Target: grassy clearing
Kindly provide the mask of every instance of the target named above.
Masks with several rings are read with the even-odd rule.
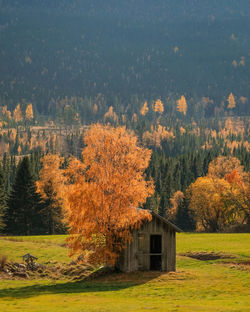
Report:
[[[234,255],[236,259],[220,259],[211,261],[202,261],[182,256],[177,256],[177,272],[165,274],[158,272],[139,272],[127,274],[112,274],[108,276],[100,277],[94,280],[77,282],[65,280],[55,282],[50,280],[6,280],[0,281],[0,311],[45,312],[57,311],[63,312],[100,311],[104,312],[117,311],[229,311],[250,311],[249,303],[250,293],[250,273],[247,268],[233,265],[229,262],[250,260],[250,234],[187,234],[182,233],[177,236],[177,253],[194,252],[198,251],[217,252]],[[67,250],[63,247],[65,236],[42,237],[25,237],[18,241],[0,238],[0,254],[4,252],[10,259],[17,260],[19,253],[24,254],[24,249],[39,257],[39,261],[52,261],[67,262]]]
[[[8,255],[8,260],[20,262],[24,254],[29,253],[39,258],[39,262],[44,263],[49,261],[54,262],[63,262],[67,263],[72,260],[68,257],[68,252],[65,247],[67,235],[53,235],[49,236],[43,235],[45,236],[32,236],[4,237],[0,237],[0,255]]]
[[[196,251],[219,252],[235,255],[238,257],[246,258],[250,258],[250,234],[246,233],[234,234],[212,233],[203,233],[199,234],[189,233],[182,233],[177,235],[177,253],[183,253],[191,251]]]

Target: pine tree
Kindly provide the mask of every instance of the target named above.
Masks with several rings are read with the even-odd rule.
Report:
[[[164,191],[161,196],[160,202],[159,205],[159,210],[158,212],[160,216],[165,217],[166,217],[166,209],[168,208],[169,204],[169,197]]]
[[[6,197],[5,184],[4,175],[2,169],[2,167],[0,167],[0,231],[4,226],[4,215],[6,211]]]
[[[188,206],[189,205],[188,201],[186,197],[184,197],[184,199],[177,211],[177,213],[175,219],[175,224],[180,227],[183,231],[194,231],[195,229],[196,223],[195,225],[194,217],[191,211],[189,211]]]
[[[10,194],[7,202],[8,206],[6,213],[6,231],[8,234],[19,235],[24,235],[41,234],[43,230],[43,226],[40,211],[42,207],[41,197],[36,191],[36,187],[33,176],[31,170],[30,162],[28,157],[24,157],[20,162],[18,166],[12,190]]]
[[[5,152],[2,161],[2,167],[4,175],[5,185],[5,190],[8,192],[10,190],[11,180],[11,161],[9,155],[6,153]]]
[[[65,180],[64,176],[60,172],[59,168],[60,168],[65,160],[57,155],[48,154],[41,159],[42,167],[39,173],[39,180],[35,183],[37,184],[37,188],[42,197],[44,201],[44,206],[41,213],[42,213],[44,222],[46,229],[46,234],[54,234],[65,233],[66,228],[63,222],[63,213],[62,209],[63,201],[63,191],[63,187]]]

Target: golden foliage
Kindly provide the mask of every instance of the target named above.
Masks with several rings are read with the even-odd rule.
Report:
[[[145,101],[140,111],[140,114],[144,116],[147,114],[148,110],[149,110],[147,101]]]
[[[0,147],[0,154],[1,156],[5,154],[3,153],[8,153],[9,152],[10,144],[9,143],[1,142]]]
[[[239,160],[234,157],[225,157],[219,156],[210,163],[209,166],[208,175],[198,179],[187,188],[187,195],[190,201],[189,207],[193,212],[197,221],[197,228],[212,231],[219,231],[224,229],[228,225],[238,223],[250,223],[250,186],[249,184],[250,172],[244,172]]]
[[[211,137],[215,139],[216,139],[217,135],[217,134],[216,130],[211,130],[210,133],[211,133]]]
[[[185,98],[183,94],[179,100],[177,100],[177,110],[185,115],[186,115],[187,107],[187,103]]]
[[[7,117],[9,119],[13,118],[11,117],[11,113],[8,109],[6,105],[2,107],[2,112],[3,116]]]
[[[17,150],[18,154],[19,155],[20,155],[22,150],[20,145],[19,145]]]
[[[228,211],[222,199],[224,194],[229,188],[229,183],[223,179],[206,176],[198,178],[195,182],[190,185],[187,190],[187,195],[190,201],[189,208],[194,213],[197,223],[197,228],[215,232],[222,230],[227,223],[228,219]]]
[[[228,104],[228,108],[232,109],[236,107],[236,103],[234,95],[231,93],[230,93],[227,100]]]
[[[58,155],[56,154],[47,154],[41,159],[42,167],[42,168],[39,173],[39,179],[37,182],[37,189],[44,199],[48,199],[48,195],[47,191],[48,185],[52,185],[53,186],[53,190],[52,195],[55,200],[60,200],[61,202],[63,197],[64,191],[64,183],[66,180],[66,178],[64,178],[62,170],[59,170],[59,169],[64,161],[64,159]]]
[[[243,55],[240,60],[239,65],[243,67],[245,66],[245,58]]]
[[[179,128],[180,131],[181,136],[182,135],[186,133],[186,129],[181,126],[180,125],[180,130]]]
[[[220,156],[210,162],[208,170],[208,175],[212,177],[219,178],[225,178],[226,175],[230,173],[234,170],[236,169],[238,173],[242,176],[243,174],[243,167],[241,164],[239,159],[235,157],[227,156]]]
[[[182,203],[184,199],[184,195],[181,191],[177,191],[177,193],[176,191],[171,199],[170,197],[170,209],[168,211],[168,217],[170,220],[174,219],[178,211],[178,209]]]
[[[240,102],[245,105],[248,101],[248,98],[247,98],[243,96],[242,95],[239,99]]]
[[[125,114],[122,114],[122,123],[125,124],[127,119]]]
[[[225,129],[231,131],[233,131],[233,126],[232,119],[231,118],[227,118],[225,122]]]
[[[235,69],[238,65],[236,60],[233,60],[232,64],[234,68],[235,66]]]
[[[233,212],[235,216],[242,217],[241,223],[247,222],[249,225],[250,221],[250,172],[246,173],[244,173],[243,177],[240,175],[236,169],[235,168],[232,172],[226,175],[226,181],[230,184],[230,188],[224,199],[227,205],[231,207],[232,214]]]
[[[17,134],[17,129],[14,128],[10,130],[10,140],[14,142],[16,140]]]
[[[213,104],[215,102],[211,99],[208,98],[210,97],[202,97],[201,101],[204,105],[208,105],[209,103]]]
[[[34,118],[33,111],[33,107],[31,103],[27,105],[25,113],[25,118],[28,120],[32,120]]]
[[[86,250],[85,259],[92,263],[107,263],[114,265],[123,248],[131,241],[132,237],[131,231],[139,227],[144,220],[150,220],[151,214],[144,210],[139,210],[135,207],[140,207],[145,201],[147,197],[153,194],[154,190],[152,181],[146,181],[144,177],[144,172],[148,165],[151,155],[151,151],[138,146],[136,136],[131,132],[126,131],[123,127],[115,128],[108,126],[103,126],[99,124],[91,126],[84,136],[84,142],[86,146],[82,151],[83,162],[72,157],[68,169],[64,170],[68,180],[67,192],[65,193],[67,214],[67,218],[70,228],[71,236],[69,240],[69,244],[72,254],[81,254]]]
[[[105,113],[104,117],[104,121],[105,121],[109,118],[113,120],[114,122],[118,123],[118,117],[116,113],[115,114],[114,110],[112,106],[110,106],[108,111]]]
[[[229,135],[234,134],[237,136],[240,134],[242,138],[244,136],[245,130],[244,122],[239,118],[227,118],[225,122],[225,124],[224,128],[219,131],[218,136],[224,138],[226,144],[229,146],[231,143],[227,138]],[[242,144],[242,142],[239,142],[239,144]]]
[[[137,115],[135,112],[132,116],[132,117],[131,121],[135,123],[137,122]]]
[[[173,131],[169,131],[164,127],[159,124],[158,123],[157,127],[151,127],[151,132],[147,131],[143,133],[143,142],[146,146],[147,144],[152,146],[161,147],[161,141],[165,139],[167,140],[171,140],[175,138],[174,137]]]
[[[13,117],[16,123],[17,122],[21,122],[23,119],[21,108],[20,104],[18,104],[15,109],[13,113]]]
[[[155,102],[153,107],[155,112],[157,112],[161,114],[164,112],[164,106],[161,100],[159,99],[158,98]]]

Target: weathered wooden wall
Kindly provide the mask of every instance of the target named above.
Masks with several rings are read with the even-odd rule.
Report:
[[[121,270],[125,272],[140,270],[150,270],[150,235],[162,235],[162,271],[176,271],[176,252],[175,229],[171,228],[171,226],[167,224],[159,218],[158,218],[153,215],[151,221],[143,224],[139,230],[133,232],[133,240],[129,246],[124,250],[118,262],[117,263],[117,267]]]

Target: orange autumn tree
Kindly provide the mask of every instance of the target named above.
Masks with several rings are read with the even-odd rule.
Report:
[[[137,138],[133,133],[128,131],[123,127],[114,128],[109,125],[105,126],[97,124],[91,126],[84,136],[85,147],[82,152],[83,161],[72,158],[65,172],[68,182],[67,190],[65,194],[66,202],[66,213],[71,235],[68,242],[72,255],[83,255],[85,260],[94,264],[106,263],[113,266],[121,252],[132,239],[132,231],[140,226],[143,221],[151,219],[151,215],[147,210],[138,209],[154,191],[153,182],[145,180],[144,172],[150,162],[151,151],[138,145]]]
[[[231,213],[236,217],[240,218],[241,223],[250,225],[250,172],[245,172],[240,175],[236,168],[233,171],[225,176],[226,181],[229,183],[230,187],[227,193],[225,194],[224,199],[225,204],[231,208]]]
[[[226,175],[231,173],[233,170],[237,170],[237,171],[241,177],[242,176],[244,171],[244,169],[240,162],[238,158],[230,156],[219,156],[210,162],[208,169],[208,174],[210,177],[219,178],[225,178]]]
[[[115,122],[116,123],[118,123],[118,117],[114,110],[112,106],[110,106],[108,111],[104,114],[104,121],[106,122],[107,119],[111,121],[111,120]]]

